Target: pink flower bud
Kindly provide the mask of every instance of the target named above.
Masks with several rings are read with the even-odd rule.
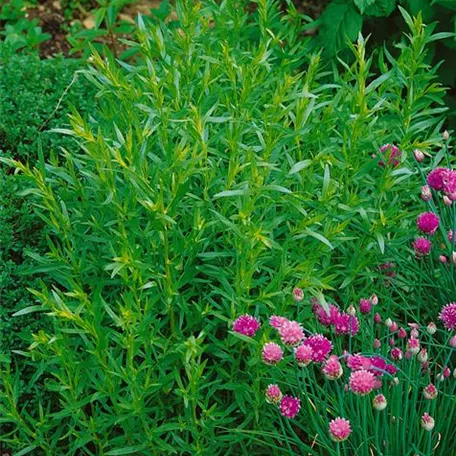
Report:
[[[417,149],[416,148],[413,152],[415,158],[418,162],[422,162],[424,160],[425,156],[423,152]]]
[[[454,336],[450,339],[449,344],[451,347],[456,348],[456,335]]]
[[[295,302],[298,302],[303,300],[304,296],[303,290],[299,288],[294,288],[293,293],[293,298]]]
[[[405,339],[407,337],[407,333],[405,329],[401,327],[398,332],[398,334],[397,334],[400,339]]]
[[[431,335],[435,334],[437,330],[436,324],[433,322],[432,322],[428,324],[427,328],[427,332]]]
[[[389,340],[389,345],[392,347],[394,347],[396,343],[394,338],[392,336]]]
[[[391,327],[393,323],[394,322],[390,319],[392,318],[387,318],[389,319],[386,319],[385,324],[388,328],[392,328]]]
[[[379,313],[376,313],[374,317],[374,322],[378,324],[380,324],[382,321],[381,317]]]
[[[350,316],[355,316],[356,314],[356,308],[352,305],[350,305],[347,310],[347,314],[352,315]]]
[[[373,294],[370,299],[371,302],[373,306],[374,306],[378,305],[379,301],[379,300],[376,294]]]
[[[435,425],[435,422],[433,418],[426,412],[422,417],[421,420],[421,425],[423,429],[430,432],[431,431],[432,431]]]
[[[413,355],[412,352],[408,351],[406,351],[405,355],[405,359],[408,360],[410,360],[411,359]]]
[[[419,333],[417,329],[415,328],[413,328],[411,332],[411,338],[417,339],[419,335]]]
[[[374,339],[373,344],[373,348],[375,349],[379,349],[381,347],[381,343],[379,339]]]
[[[432,193],[431,189],[428,185],[424,185],[421,189],[421,197],[423,201],[427,202],[431,200],[432,198]]]
[[[392,332],[396,332],[398,330],[398,326],[396,322],[392,322],[391,326],[390,327],[390,331]]]
[[[422,348],[419,353],[417,357],[418,361],[423,364],[427,362],[428,360],[428,356],[427,349],[423,348]]]
[[[452,200],[446,195],[444,195],[443,198],[444,204],[447,206],[451,206],[452,204]]]
[[[439,257],[439,261],[443,264],[447,263],[448,260],[446,256],[444,255],[440,255]]]

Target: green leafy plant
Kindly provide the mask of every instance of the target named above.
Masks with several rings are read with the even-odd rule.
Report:
[[[47,280],[31,290],[36,303],[15,311],[17,317],[43,312],[52,322],[52,328],[35,332],[29,349],[20,351],[43,393],[34,407],[20,391],[15,353],[5,353],[1,360],[0,410],[6,430],[0,439],[19,452],[74,455],[169,454],[283,453],[286,443],[271,425],[271,413],[260,414],[250,405],[263,402],[262,383],[244,361],[236,341],[226,338],[228,325],[238,314],[255,311],[260,315],[287,311],[289,291],[296,283],[322,298],[336,292],[347,302],[372,284],[387,246],[408,232],[413,221],[397,210],[410,202],[405,195],[414,176],[408,165],[413,148],[429,149],[440,141],[444,91],[435,80],[435,69],[426,64],[426,46],[438,38],[420,20],[404,15],[411,33],[402,40],[398,57],[385,50],[369,57],[362,35],[351,48],[355,60],[339,69],[310,52],[302,33],[307,25],[290,4],[286,15],[281,15],[275,1],[259,0],[254,12],[245,11],[243,1],[217,2],[176,1],[177,24],[138,19],[134,65],[94,52],[89,70],[83,72],[98,92],[99,103],[87,119],[74,111],[70,124],[53,130],[78,141],[78,149],[45,150],[33,163],[4,157],[1,162],[18,170],[30,184],[25,191],[47,229],[48,252],[32,257]],[[381,166],[372,156],[386,142],[400,145],[400,160]],[[310,315],[310,308],[298,311],[300,320]],[[382,72],[372,70],[375,58]]]

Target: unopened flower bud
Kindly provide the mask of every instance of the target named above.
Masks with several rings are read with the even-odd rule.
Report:
[[[392,332],[396,332],[398,330],[398,326],[396,322],[392,322],[391,326],[390,327],[390,331]]]
[[[392,328],[391,327],[393,323],[394,322],[390,319],[392,318],[387,318],[389,319],[386,319],[385,324],[388,328]]]
[[[378,304],[379,300],[376,294],[373,294],[370,299],[370,300],[372,304],[372,305],[376,306]]]
[[[373,344],[373,348],[375,349],[379,349],[381,347],[381,343],[379,339],[374,339]]]
[[[378,324],[380,324],[382,321],[381,317],[379,313],[376,313],[374,316],[374,322]]]
[[[454,336],[450,339],[449,344],[451,347],[456,348],[456,335]]]
[[[449,132],[446,130],[445,130],[442,135],[443,140],[446,141],[449,139]]]
[[[356,308],[352,305],[350,305],[347,310],[347,313],[352,316],[355,316],[356,314]]]
[[[425,156],[423,152],[417,149],[416,148],[413,152],[415,158],[418,162],[422,162],[424,160]]]
[[[293,293],[293,298],[295,302],[298,302],[303,300],[304,296],[303,290],[299,288],[294,288]]]
[[[397,334],[400,339],[405,339],[407,337],[407,333],[405,329],[401,327],[398,332],[398,334]]]
[[[428,360],[428,356],[427,349],[423,348],[424,349],[421,349],[417,357],[418,361],[423,364],[424,362],[425,364]]]
[[[412,328],[411,334],[411,338],[413,338],[417,339],[419,335],[419,331],[418,330],[414,328],[413,330]]]
[[[452,204],[452,200],[446,195],[444,195],[443,198],[444,204],[447,206],[451,206]]]
[[[421,197],[423,201],[430,201],[432,198],[432,192],[429,186],[428,185],[424,185],[421,189]]]
[[[375,396],[373,400],[373,406],[375,410],[380,411],[381,411],[385,409],[387,405],[387,401],[384,395],[383,394],[379,394]]]
[[[432,322],[428,324],[427,328],[427,332],[431,335],[435,334],[437,330],[436,324],[433,322]]]
[[[435,425],[435,422],[433,418],[426,412],[422,417],[421,420],[421,427],[427,431],[432,431]]]
[[[440,255],[439,257],[439,261],[443,264],[447,263],[447,259],[448,260],[446,256],[444,255]]]

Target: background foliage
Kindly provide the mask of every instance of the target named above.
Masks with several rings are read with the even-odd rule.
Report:
[[[85,116],[72,111],[70,127],[61,124],[53,131],[78,140],[77,149],[62,141],[60,149],[47,145],[37,159],[25,164],[21,153],[2,161],[20,170],[29,183],[26,191],[46,229],[47,252],[32,256],[45,279],[33,287],[34,303],[16,311],[16,318],[44,311],[52,324],[35,333],[29,350],[2,357],[1,423],[9,427],[3,440],[24,454],[55,454],[56,447],[65,454],[207,454],[279,453],[284,449],[267,414],[259,413],[264,387],[226,333],[232,318],[246,311],[264,316],[272,310],[285,313],[290,305],[287,296],[295,284],[322,298],[340,289],[340,299],[346,304],[380,277],[377,266],[388,259],[384,248],[409,239],[413,220],[403,216],[405,208],[412,217],[417,210],[409,191],[410,180],[417,180],[410,156],[416,146],[430,153],[440,142],[444,91],[435,80],[436,69],[427,64],[426,47],[442,36],[432,36],[433,29],[403,13],[410,35],[402,38],[396,57],[386,50],[370,54],[361,35],[351,49],[353,57],[339,69],[319,54],[310,54],[311,38],[301,38],[307,23],[292,9],[282,16],[273,1],[261,0],[253,13],[244,10],[242,1],[198,3],[180,0],[176,4],[177,25],[140,19],[136,40],[128,44],[136,54],[135,65],[94,53],[92,67],[84,73],[98,93],[99,103]],[[400,166],[382,168],[371,155],[385,142],[396,143],[403,149]],[[19,353],[34,373],[30,383],[43,394],[22,391],[16,363]],[[304,307],[299,318],[304,320],[311,310]]]

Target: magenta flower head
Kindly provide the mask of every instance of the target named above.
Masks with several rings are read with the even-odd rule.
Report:
[[[318,334],[314,334],[306,339],[303,344],[311,347],[313,351],[312,356],[312,361],[317,362],[323,362],[332,350],[333,346],[331,342],[327,338],[322,335]]]
[[[386,144],[380,148],[380,152],[383,156],[385,160],[380,160],[378,164],[379,166],[384,167],[389,166],[396,167],[400,164],[399,159],[401,155],[400,149],[396,145]],[[386,160],[386,165],[385,163]]]
[[[304,294],[302,289],[300,288],[294,288],[292,293],[294,301],[297,302],[302,301],[304,298]]]
[[[279,329],[284,323],[290,321],[286,318],[281,316],[272,315],[269,320],[270,325],[276,329]]]
[[[329,313],[318,303],[314,303],[312,310],[316,317],[319,322],[324,326],[328,327],[334,324],[335,319],[339,316],[340,312],[338,307],[332,304],[329,304]]]
[[[434,235],[439,225],[439,217],[432,212],[424,212],[418,216],[417,221],[417,225],[418,229],[424,233]]]
[[[253,337],[260,327],[260,323],[255,317],[248,315],[242,315],[235,320],[233,324],[233,331],[244,335],[249,337]]]
[[[285,395],[282,399],[279,406],[282,416],[289,418],[294,418],[298,413],[301,407],[300,403],[300,399],[289,395]]]
[[[403,353],[401,349],[399,348],[392,348],[391,352],[390,353],[392,359],[396,361],[401,360],[403,357]]]
[[[432,431],[435,425],[435,422],[433,418],[426,412],[427,413],[424,413],[421,419],[421,425],[424,430],[428,431]]]
[[[431,200],[432,198],[432,192],[429,186],[428,185],[424,185],[421,189],[421,197],[423,201],[427,202]]]
[[[278,329],[280,337],[283,343],[289,346],[294,346],[300,343],[304,338],[304,334],[303,330],[301,326],[298,322],[294,321],[285,321]]]
[[[449,171],[445,174],[444,181],[444,190],[447,197],[452,201],[456,200],[456,171],[452,170],[447,170]]]
[[[427,182],[430,187],[435,190],[440,191],[444,190],[444,180],[448,170],[447,168],[436,168],[429,173],[427,177]]]
[[[343,369],[341,363],[336,355],[331,355],[325,362],[322,368],[322,372],[326,378],[332,380],[336,380],[341,377],[343,373]]]
[[[353,371],[350,376],[349,383],[350,388],[353,393],[363,396],[368,394],[374,389],[375,383],[375,377],[373,373],[368,371],[364,369],[360,369],[362,370]]]
[[[442,321],[446,329],[451,330],[456,330],[456,302],[452,302],[443,307],[439,317]]]
[[[432,400],[436,398],[438,394],[438,391],[435,386],[432,383],[430,384],[424,388],[423,393],[424,397],[429,400]]]
[[[265,395],[266,397],[266,401],[271,404],[278,404],[281,400],[283,396],[281,391],[277,384],[271,384],[267,387]]]
[[[298,366],[302,367],[306,367],[312,361],[313,357],[313,350],[310,346],[302,344],[300,345],[294,349],[295,358],[298,365]]]
[[[369,314],[372,308],[372,303],[370,299],[360,299],[360,309],[361,313],[365,314]]]
[[[375,396],[372,402],[373,404],[373,408],[378,411],[381,411],[385,409],[387,405],[387,401],[384,395],[383,394],[379,394]]]
[[[397,373],[398,369],[395,365],[391,364],[387,364],[385,367],[385,371],[391,375],[395,375]]]
[[[347,440],[352,431],[350,425],[350,421],[341,417],[337,417],[329,423],[329,430],[331,439],[336,442],[341,442]]]
[[[360,354],[356,354],[352,355],[349,354],[345,359],[345,361],[350,370],[359,370],[363,368],[369,368],[371,364],[369,359]]]
[[[277,344],[273,342],[268,342],[263,346],[262,353],[263,362],[269,365],[274,365],[278,363],[282,360],[283,356],[283,351],[281,347]]]
[[[345,334],[349,334],[354,337],[359,331],[359,322],[356,316],[349,315],[348,313],[342,312],[335,318],[334,323],[334,328],[337,335]]]
[[[429,254],[431,250],[432,244],[429,240],[423,237],[418,237],[413,243],[413,248],[415,252],[416,258],[420,258]]]

